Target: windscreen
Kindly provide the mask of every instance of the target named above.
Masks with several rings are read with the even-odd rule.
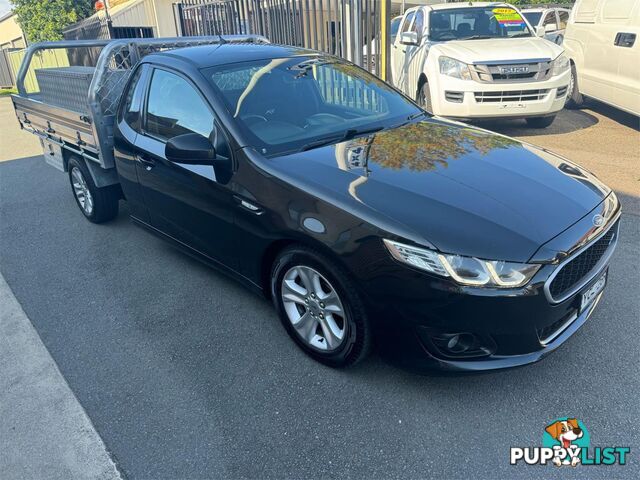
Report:
[[[212,67],[202,71],[219,93],[230,113],[252,145],[267,156],[304,149],[314,142],[335,136],[337,142],[345,132],[387,128],[396,125],[421,112],[415,105],[376,77],[356,66],[333,57],[315,56],[300,56],[292,58],[281,58],[251,61]]]
[[[525,37],[533,36],[524,19],[515,9],[507,7],[489,7],[474,7],[439,10],[431,11],[429,25],[429,38],[433,41],[441,41],[467,39],[504,38]]]

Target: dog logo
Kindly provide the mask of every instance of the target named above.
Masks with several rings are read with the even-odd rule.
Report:
[[[582,446],[576,444],[577,440],[583,438],[585,433],[576,418],[568,418],[565,420],[558,420],[546,427],[545,430],[548,435],[558,443],[553,445],[554,449],[561,448],[566,452],[562,458],[560,455],[554,456],[553,463],[557,466],[566,465],[577,466],[580,462],[580,458],[577,454]]]

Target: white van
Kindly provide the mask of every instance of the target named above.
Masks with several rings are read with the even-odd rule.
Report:
[[[564,107],[570,76],[568,59],[563,53],[563,48],[540,37],[546,33],[542,27],[535,31],[516,8],[506,3],[466,2],[414,7],[405,13],[391,51],[393,81],[395,86],[436,115],[464,119],[491,118],[525,118],[531,127],[544,128],[552,123],[556,113]]]
[[[567,107],[575,108],[583,104],[583,96],[588,96],[633,114],[640,115],[640,37],[640,0],[576,0],[565,34],[564,46],[571,62],[571,80],[569,88]]]

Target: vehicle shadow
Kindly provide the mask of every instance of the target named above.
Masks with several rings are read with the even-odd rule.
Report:
[[[524,119],[510,119],[478,121],[473,121],[472,124],[482,128],[506,135],[511,136],[532,136],[565,134],[588,128],[598,124],[599,121],[597,117],[583,110],[569,110],[565,109],[560,112],[551,126],[541,129],[528,127]]]
[[[640,131],[640,117],[637,116],[601,102],[590,99],[589,98],[585,103],[584,108],[591,110],[612,120],[624,126]]]

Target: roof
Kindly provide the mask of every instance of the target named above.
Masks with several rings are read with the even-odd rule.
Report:
[[[225,44],[207,45],[181,48],[149,55],[146,59],[151,60],[155,57],[171,57],[184,60],[192,64],[197,68],[203,68],[232,63],[278,58],[285,58],[303,55],[316,55],[320,52],[285,45],[249,43],[234,43],[230,42]]]
[[[10,18],[16,14],[12,11],[10,11],[1,16],[0,14],[0,22],[2,22]]]
[[[529,12],[544,12],[548,10],[551,11],[555,10],[571,12],[569,8],[555,7],[537,7],[535,8],[525,8],[520,10],[524,13]]]
[[[113,21],[120,16],[126,13],[126,11],[136,7],[146,0],[125,0],[117,3],[113,1],[109,2],[109,15]],[[95,17],[102,18],[106,17],[106,13],[104,9],[102,9],[97,11],[88,18]]]
[[[480,7],[495,6],[508,5],[508,2],[458,2],[454,3],[445,3],[430,5],[427,7],[434,10],[451,9],[457,9],[473,7]]]

